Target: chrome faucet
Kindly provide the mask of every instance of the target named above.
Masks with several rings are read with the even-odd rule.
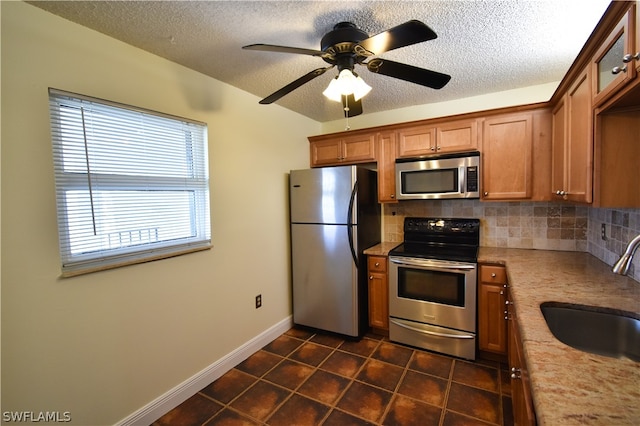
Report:
[[[638,235],[630,241],[621,257],[614,265],[612,269],[614,273],[622,275],[626,275],[627,273],[636,250],[640,245],[640,235]]]

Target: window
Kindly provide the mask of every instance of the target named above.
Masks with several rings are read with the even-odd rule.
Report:
[[[80,95],[49,89],[49,96],[59,235],[63,277],[167,257],[207,248],[211,245],[207,151],[207,128],[205,124]]]

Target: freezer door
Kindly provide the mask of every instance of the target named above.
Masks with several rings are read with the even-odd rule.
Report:
[[[329,167],[314,169],[292,170],[290,174],[290,219],[292,223],[347,224],[352,191],[356,177],[356,168],[352,166],[343,166],[339,167]]]
[[[352,258],[347,236],[347,227],[342,225],[291,224],[292,241],[293,323],[351,336],[359,336],[358,273]]]

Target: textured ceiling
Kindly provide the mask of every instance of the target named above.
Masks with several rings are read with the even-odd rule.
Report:
[[[311,56],[242,50],[241,46],[258,43],[292,46],[319,50],[321,38],[338,22],[351,21],[371,36],[412,19],[423,21],[438,34],[437,39],[387,52],[379,57],[449,74],[453,78],[442,90],[436,90],[369,72],[359,65],[356,70],[373,89],[363,100],[364,114],[416,105],[440,102],[552,82],[561,80],[608,6],[609,0],[531,0],[490,1],[441,0],[437,1],[78,1],[33,1],[29,3],[72,21],[173,61],[263,98],[312,70],[327,65],[321,58]],[[324,98],[321,93],[336,73],[332,70],[278,100],[277,104],[321,122],[340,119],[342,115],[341,105]]]

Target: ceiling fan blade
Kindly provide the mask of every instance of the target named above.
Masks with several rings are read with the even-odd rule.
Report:
[[[330,57],[331,55],[325,52],[317,50],[302,48],[284,46],[265,44],[250,44],[252,45],[243,46],[242,49],[250,50],[263,51],[284,53],[301,54],[320,57]]]
[[[308,73],[278,90],[260,101],[258,102],[261,104],[270,104],[276,101],[287,94],[315,78],[321,75],[334,66],[329,67],[316,69]]]
[[[356,51],[364,56],[378,55],[387,51],[429,40],[437,38],[436,33],[422,22],[415,20],[411,20],[388,30],[368,38],[358,43],[359,47],[365,50],[365,52]]]
[[[368,70],[372,72],[407,81],[435,89],[440,89],[446,85],[450,80],[451,76],[441,73],[397,62],[375,58],[366,63]]]
[[[351,117],[359,115],[363,112],[361,99],[356,101],[353,94],[347,95],[342,95],[342,103],[344,111],[345,117]]]

